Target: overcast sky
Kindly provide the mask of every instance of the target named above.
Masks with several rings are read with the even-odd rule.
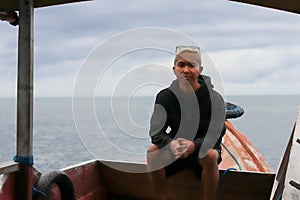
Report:
[[[185,36],[197,42],[212,61],[213,67],[208,63],[203,63],[206,72],[213,77],[213,83],[227,95],[296,94],[300,94],[300,16],[296,14],[222,0],[187,0],[183,1],[165,0],[145,0],[141,1],[125,0],[119,1],[101,0],[35,9],[35,17],[34,42],[35,50],[35,74],[35,96],[72,96],[77,79],[84,65],[93,53],[110,39],[116,49],[125,44],[116,42],[118,37],[134,30],[143,30],[147,32],[151,26],[161,33],[167,30],[181,36]],[[182,45],[174,37],[165,35],[163,40],[160,35],[151,49],[143,48],[113,58],[113,63],[107,67],[104,74],[97,74],[98,81],[94,87],[96,95],[110,95],[110,91],[118,87],[126,85],[128,77],[132,79],[147,77],[147,81],[133,83],[136,84],[130,92],[144,95],[156,95],[152,92],[166,86],[174,77],[171,70],[173,55],[161,49],[159,43],[166,43],[170,46]],[[0,33],[1,37],[0,50],[0,97],[16,97],[17,42],[18,28],[0,21]],[[147,33],[128,37],[128,45],[136,43],[134,37],[143,40],[148,38]],[[209,74],[210,68],[215,68],[216,73]],[[222,80],[222,86],[218,86],[218,79]],[[152,65],[155,72],[149,73]],[[151,39],[155,40],[155,34],[151,34]]]

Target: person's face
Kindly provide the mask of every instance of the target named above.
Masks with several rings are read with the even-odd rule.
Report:
[[[203,67],[199,65],[198,60],[198,58],[196,54],[191,52],[185,52],[180,55],[173,68],[174,72],[176,76],[179,81],[183,79],[183,78],[189,82],[192,85],[198,82],[198,76],[199,76],[203,69]]]

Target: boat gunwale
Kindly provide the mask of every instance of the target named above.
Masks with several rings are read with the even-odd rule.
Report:
[[[0,175],[2,174],[6,174],[18,171],[20,170],[20,164],[12,161],[8,161],[10,162],[6,162],[0,163]]]
[[[60,169],[62,171],[66,171],[71,170],[75,168],[82,167],[86,165],[93,164],[101,164],[118,171],[122,171],[111,167],[113,165],[123,165],[134,166],[139,168],[145,168],[147,167],[147,163],[141,162],[134,162],[114,160],[108,160],[96,159],[93,159],[86,161]],[[231,173],[235,173],[252,174],[262,174],[267,175],[265,174],[274,175],[277,174],[273,172],[257,171],[239,170],[233,170],[229,172]],[[222,173],[226,171],[226,169],[219,169],[219,172],[223,172]],[[147,173],[147,171],[143,172],[135,172],[138,173]],[[126,173],[130,173],[135,174],[132,172],[124,172]]]

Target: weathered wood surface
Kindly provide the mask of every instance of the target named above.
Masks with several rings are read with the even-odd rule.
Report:
[[[296,184],[290,184],[293,182],[300,185],[300,143],[297,142],[297,139],[300,139],[300,114],[299,112],[298,118],[295,124],[295,127],[291,142],[292,142],[291,147],[288,165],[287,166],[287,171],[285,181],[284,183],[285,187],[282,195],[283,199],[300,199],[300,188],[296,188],[295,186],[292,186]]]
[[[17,193],[15,185],[16,185],[16,180],[17,172],[12,172],[10,173],[1,175],[0,178],[0,199],[3,200],[16,200],[17,198]]]
[[[300,182],[300,140],[299,142],[300,136],[300,110],[299,110],[297,119],[295,123],[294,128],[291,135],[279,168],[276,176],[276,180],[274,182],[271,199],[276,200],[282,195],[282,199],[300,199],[300,188],[299,190]]]
[[[137,163],[130,163],[107,161],[94,161],[81,165],[72,167],[64,170],[71,178],[76,191],[76,198],[82,200],[89,200],[96,196],[100,196],[104,199],[118,198],[133,199],[154,199],[152,188],[148,175],[146,163],[141,164]],[[226,122],[227,132],[223,143],[229,148],[239,161],[242,167],[242,171],[234,172],[230,172],[223,178],[220,178],[223,189],[222,194],[225,199],[267,199],[270,197],[274,178],[275,175],[260,153],[244,134],[239,132],[229,121]],[[172,199],[201,199],[202,194],[201,183],[195,176],[193,172],[188,169],[180,173],[175,175],[168,179],[167,184],[168,193]],[[237,164],[224,148],[223,150],[223,160],[220,166],[220,177],[222,177],[224,170],[231,168],[238,168]]]
[[[99,165],[102,179],[108,193],[115,196],[128,199],[154,199],[152,188],[148,175],[146,164],[121,163],[116,163],[115,168],[113,163],[105,161],[101,163],[99,160]],[[224,199],[237,199],[250,200],[254,199],[258,200],[269,199],[271,193],[274,177],[275,175],[271,173],[267,173],[232,171],[228,172],[223,178],[222,176],[224,171],[220,170],[220,178],[223,189],[220,195],[224,196]],[[169,178],[167,182],[167,189],[170,199],[179,200],[186,199],[193,200],[193,199],[197,200],[202,199],[202,186],[200,181],[195,176],[191,170],[187,169]],[[121,164],[124,168],[129,167],[139,168],[139,171],[146,171],[143,173],[130,173],[117,170]]]
[[[236,162],[227,150],[223,146],[222,151],[222,155],[223,161],[220,163],[219,168],[225,170],[228,168],[234,168],[239,169],[241,166],[241,170],[245,171],[268,172],[272,173],[273,171],[266,161],[262,155],[252,142],[248,139],[246,135],[237,130],[234,126],[230,121],[226,121],[226,128],[227,128],[225,136],[223,138],[223,143],[230,151],[236,159],[240,166]]]
[[[246,3],[265,7],[272,8],[285,11],[291,12],[299,14],[300,12],[300,2],[297,0],[260,0],[232,0],[230,1],[234,1]]]
[[[99,169],[99,165],[98,161],[90,161],[77,166],[72,166],[62,170],[71,178],[75,191],[76,199],[79,200],[105,199],[107,199],[107,192],[105,184],[103,184],[103,179],[100,175],[101,173]]]
[[[90,1],[88,0],[34,0],[34,6],[35,8],[39,7],[43,7],[56,5],[70,3],[78,2],[83,1]],[[19,10],[19,0],[1,0],[0,3],[0,10],[4,10],[8,11],[9,10]]]
[[[9,161],[11,162],[0,163],[0,175],[2,174],[6,174],[17,171],[20,169],[20,164],[16,163],[17,162]]]

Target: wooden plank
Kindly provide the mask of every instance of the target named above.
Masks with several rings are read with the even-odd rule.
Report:
[[[269,199],[275,175],[271,173],[243,172],[228,172],[222,180],[223,188],[222,194],[225,199],[239,199],[248,200],[256,199],[260,200]],[[117,170],[108,166],[111,166],[100,162],[101,177],[104,179],[104,183],[109,193],[127,199],[154,199],[154,198],[150,181],[146,172],[142,173],[131,173]],[[197,200],[201,199],[202,193],[202,188],[201,183],[190,170],[185,170],[168,179],[167,184],[167,189],[171,199],[177,200],[182,199]],[[118,163],[124,165],[124,168],[129,167],[139,168],[140,171],[147,169],[145,164]],[[220,177],[222,177],[224,171],[220,170]]]
[[[19,25],[18,59],[18,71],[17,94],[17,153],[16,158],[28,158],[32,157],[33,137],[33,37],[33,27],[34,21],[33,19],[34,15],[33,0],[20,0]],[[32,199],[33,169],[30,163],[19,162],[21,163],[21,167],[17,177],[17,189],[18,198],[24,200],[28,200]]]
[[[57,5],[69,3],[79,2],[86,1],[91,1],[89,0],[34,0],[34,6],[35,8],[42,7]],[[14,11],[19,10],[19,0],[1,0],[0,3],[0,11]]]
[[[81,200],[90,200],[95,199],[95,197],[99,198],[100,199],[106,199],[107,197],[106,190],[101,178],[98,166],[99,166],[97,161],[91,161],[78,166],[73,166],[67,169],[62,169],[70,178],[73,184],[75,190],[76,198],[76,199]]]
[[[19,29],[18,57],[18,78],[17,101],[17,156],[27,157],[32,156],[32,141],[33,119],[33,22],[34,24],[33,18],[34,14],[33,7],[33,0],[27,1],[20,1],[22,8],[20,12]]]
[[[0,174],[6,174],[20,170],[20,164],[10,161],[12,162],[8,162],[2,163],[0,165]]]
[[[276,200],[281,196],[287,199],[300,199],[300,193],[297,188],[290,184],[291,180],[295,184],[299,184],[300,179],[300,175],[299,171],[300,167],[299,158],[300,152],[299,148],[300,148],[299,140],[300,136],[300,109],[298,112],[298,117],[296,121],[288,143],[278,171],[276,177],[276,179],[274,183],[273,188],[271,199]]]
[[[3,181],[0,186],[0,199],[3,200],[14,200],[19,198],[17,198],[17,194],[16,187],[15,186],[17,181],[16,180],[16,176],[17,176],[16,172],[12,172],[14,173],[5,174],[0,177],[1,182]]]
[[[279,168],[277,172],[276,177],[274,181],[271,198],[273,200],[277,200],[282,194],[284,186],[284,181],[286,176],[288,161],[289,163],[290,151],[291,147],[294,133],[295,125],[294,127],[291,135],[287,146],[285,150],[284,155],[281,160]]]
[[[246,172],[232,171],[225,175],[223,183],[224,187],[223,195],[224,199],[238,199],[249,200],[253,199],[260,200],[266,199],[264,200],[269,200],[271,194],[273,182],[274,180],[275,174],[269,173],[262,173]]]
[[[239,2],[250,4],[261,6],[271,8],[282,10],[292,12],[299,14],[300,12],[300,2],[297,0],[259,0],[229,0]]]
[[[300,112],[299,110],[298,117],[295,123],[295,127],[294,131],[290,153],[289,162],[287,166],[287,170],[286,174],[285,183],[284,182],[285,187],[282,195],[283,199],[300,199],[300,189],[294,186],[298,183],[300,186],[300,156],[299,158],[300,152],[300,145],[297,141],[297,139],[300,139]],[[290,184],[293,183],[295,184]]]
[[[120,167],[112,168],[108,166],[112,166],[111,163],[107,163],[102,161],[103,162],[99,162],[99,167],[101,176],[104,180],[104,183],[107,189],[108,193],[113,196],[123,197],[137,199],[155,199],[151,191],[151,186],[146,173],[130,173],[122,171],[116,170]],[[126,168],[131,166],[134,168],[139,168],[138,170],[142,171],[146,171],[146,165],[131,164],[129,165],[121,163],[116,164],[122,164]]]

